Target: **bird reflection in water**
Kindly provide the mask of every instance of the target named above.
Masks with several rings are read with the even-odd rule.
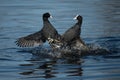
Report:
[[[82,75],[82,71],[81,64],[83,62],[74,60],[70,59],[72,60],[68,59],[70,60],[57,60],[57,61],[55,60],[42,62],[40,61],[30,61],[30,64],[22,64],[20,65],[20,69],[22,69],[20,73],[22,75],[26,78],[50,78],[57,77],[61,77],[61,75],[68,76],[80,76]]]

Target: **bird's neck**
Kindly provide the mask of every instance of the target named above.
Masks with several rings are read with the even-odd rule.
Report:
[[[49,18],[43,18],[43,23],[50,23],[48,19]]]
[[[77,23],[78,25],[82,25],[82,21],[78,21]]]
[[[48,28],[49,26],[49,29],[52,25],[48,19],[44,20],[43,21],[43,26]]]
[[[48,18],[43,17],[43,21],[48,21],[49,22]]]

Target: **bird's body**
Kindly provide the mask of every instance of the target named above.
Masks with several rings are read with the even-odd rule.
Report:
[[[57,39],[57,37],[60,37],[57,31],[52,25],[49,21],[48,18],[50,18],[50,14],[48,13],[44,13],[43,16],[43,28],[39,31],[24,37],[18,38],[18,40],[16,42],[17,45],[21,47],[32,47],[38,45],[42,45],[45,41],[46,43],[46,39],[47,41],[49,37],[52,37],[53,39]]]
[[[81,38],[80,37],[81,30],[82,20],[83,19],[82,16],[78,15],[74,18],[77,19],[77,23],[74,24],[76,25],[74,25],[70,28],[62,35],[63,39],[65,42],[65,44],[66,42],[68,46],[73,47],[71,45],[75,44],[75,43],[78,39],[80,44],[80,41],[82,45],[83,43],[83,42]]]
[[[68,49],[81,50],[88,50],[88,48],[80,36],[81,31],[82,19],[83,19],[82,16],[78,15],[74,18],[77,19],[77,23],[76,23],[71,27],[62,35],[61,34],[61,39],[63,39],[59,42],[54,39],[51,39],[51,41],[55,42],[51,44],[54,45],[54,48],[62,48],[60,47]]]
[[[68,43],[69,42],[70,42],[75,39],[79,37],[80,35],[80,33],[81,29],[79,24],[77,22],[76,24],[66,31],[62,36],[64,41]]]
[[[48,38],[58,39],[57,38],[59,35],[57,31],[47,19],[45,22],[44,20],[44,24],[42,30],[43,34],[47,41]]]

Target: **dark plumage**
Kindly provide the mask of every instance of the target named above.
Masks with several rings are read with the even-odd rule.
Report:
[[[77,21],[77,23],[66,31],[62,36],[64,43],[71,48],[79,50],[83,51],[81,50],[83,50],[87,51],[88,49],[88,48],[84,42],[81,38],[80,35],[81,31],[82,19],[83,19],[82,16],[78,15],[73,19],[76,19]]]
[[[21,47],[29,47],[41,45],[45,42],[46,42],[47,39],[48,41],[48,38],[59,39],[60,37],[60,36],[57,31],[52,25],[49,21],[49,20],[47,19],[51,17],[49,13],[44,13],[43,16],[43,28],[39,31],[37,32],[24,37],[19,38],[16,42],[17,45]]]
[[[67,48],[79,49],[80,50],[87,49],[87,47],[84,42],[80,37],[81,30],[82,20],[83,19],[82,16],[78,15],[73,19],[76,19],[77,21],[78,22],[74,24],[76,25],[74,25],[65,32],[61,37],[62,37],[60,41],[56,41],[55,39],[51,39],[51,42],[53,42],[52,45],[56,48],[64,47]]]
[[[80,38],[81,28],[82,22],[82,18],[83,20],[82,16],[78,15],[73,19],[77,19],[77,23],[70,28],[62,35],[63,39],[63,41],[64,41],[68,44],[72,43],[70,42],[73,41]]]
[[[48,18],[45,17],[50,17],[50,14],[48,12],[46,16],[44,13],[43,18],[43,27],[41,31],[42,31],[43,35],[46,39],[47,41],[49,37],[50,38],[55,39],[60,39],[61,37],[58,33],[57,31],[49,21]]]
[[[17,45],[21,47],[29,47],[41,45],[46,41],[45,37],[43,35],[42,31],[39,31],[37,32],[24,37],[19,38],[16,42]]]

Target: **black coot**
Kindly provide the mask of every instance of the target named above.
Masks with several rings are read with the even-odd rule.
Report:
[[[50,39],[48,38],[59,39],[60,37],[60,36],[57,31],[52,25],[49,21],[49,20],[47,19],[51,17],[50,13],[44,13],[43,16],[43,28],[39,31],[37,32],[24,37],[19,38],[16,42],[17,45],[21,47],[31,47],[41,45],[45,42],[46,42],[46,40]]]
[[[82,19],[83,19],[82,16],[78,15],[73,19],[77,19],[77,23],[74,24],[76,25],[74,25],[70,28],[62,35],[63,41],[64,41],[69,44],[72,42],[70,41],[73,41],[79,38],[80,36],[81,31]]]
[[[58,41],[55,39],[51,39],[51,41],[53,41],[52,45],[56,48],[61,48],[59,47],[67,48],[65,47],[72,49],[70,48],[75,49],[83,50],[86,49],[84,50],[88,49],[86,45],[80,36],[81,30],[82,20],[83,20],[82,16],[78,15],[73,19],[77,20],[77,24],[76,22],[75,25],[74,25],[70,28],[62,35],[61,34],[61,39],[62,40]]]

